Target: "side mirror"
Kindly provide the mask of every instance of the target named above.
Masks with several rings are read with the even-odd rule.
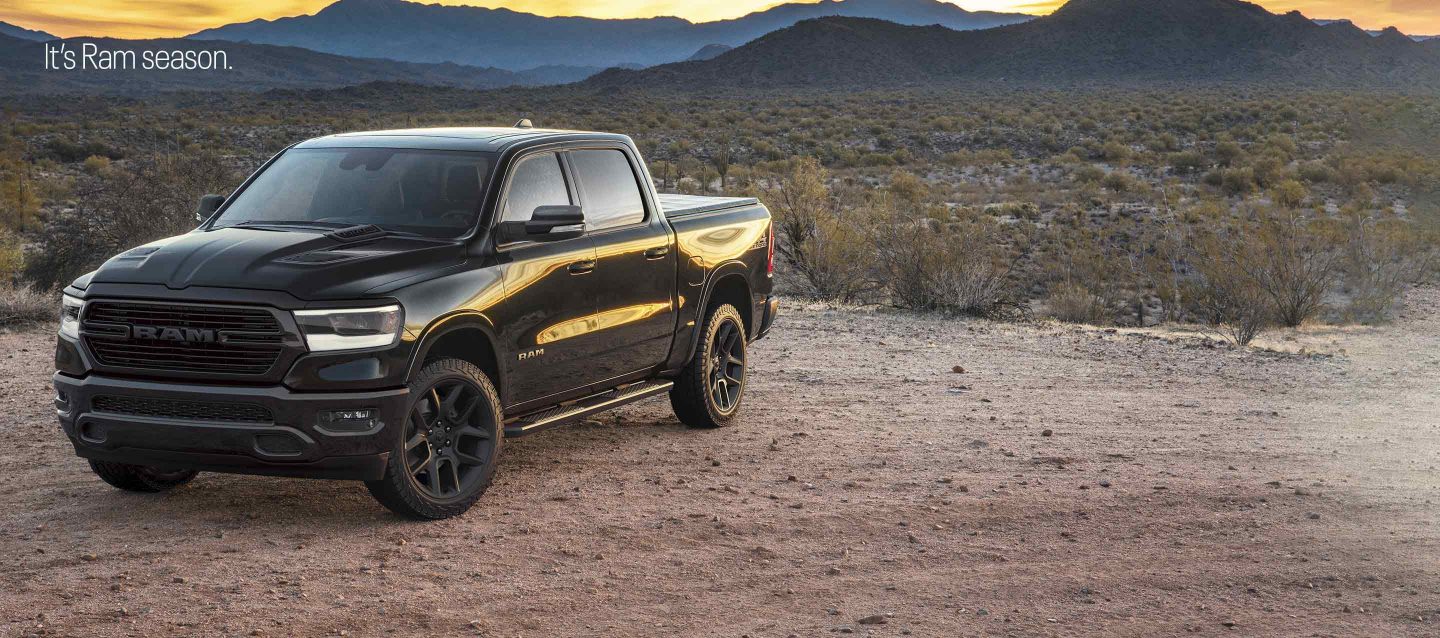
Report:
[[[195,214],[196,221],[202,223],[210,218],[221,206],[227,200],[223,195],[209,194],[201,197]]]
[[[540,206],[535,209],[529,221],[520,221],[502,222],[499,227],[504,241],[527,241],[548,242],[575,238],[583,235],[585,218],[581,207],[569,205],[561,206]]]

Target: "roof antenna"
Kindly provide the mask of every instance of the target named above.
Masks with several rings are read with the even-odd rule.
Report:
[[[525,129],[529,129],[533,128],[533,124],[530,119],[526,118],[522,118],[513,126],[516,128]]]

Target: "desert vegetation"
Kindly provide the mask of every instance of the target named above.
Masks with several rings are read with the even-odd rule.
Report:
[[[188,228],[198,195],[229,190],[270,155],[301,139],[345,130],[446,125],[505,125],[524,115],[544,126],[625,131],[636,138],[662,191],[759,195],[776,211],[782,288],[787,294],[936,312],[1009,317],[1049,316],[1064,321],[1109,325],[1196,324],[1243,345],[1265,328],[1315,322],[1386,322],[1407,287],[1434,276],[1440,215],[1440,157],[1425,141],[1440,135],[1440,99],[1422,95],[1218,88],[1049,92],[1033,90],[750,93],[720,97],[550,89],[485,92],[377,84],[332,91],[170,95],[143,101],[9,99],[0,122],[0,278],[15,290],[53,291],[117,251]]]

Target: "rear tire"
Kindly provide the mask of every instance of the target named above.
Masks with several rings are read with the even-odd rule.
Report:
[[[94,473],[111,486],[128,491],[148,493],[156,493],[166,491],[190,482],[199,472],[192,470],[167,470],[155,467],[92,460],[88,461]]]
[[[692,359],[686,366],[670,391],[672,408],[679,419],[690,427],[715,428],[726,426],[739,411],[745,385],[747,336],[741,316],[734,306],[725,304],[712,309],[703,326],[700,341]]]
[[[436,520],[462,515],[482,496],[491,483],[503,440],[503,419],[498,394],[488,376],[476,366],[464,360],[449,358],[430,361],[409,385],[411,406],[396,438],[383,479],[366,482],[366,486],[377,501],[397,514],[413,519]]]

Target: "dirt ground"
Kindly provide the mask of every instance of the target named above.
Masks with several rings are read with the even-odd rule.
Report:
[[[691,432],[677,423],[663,399],[645,402],[576,426],[508,443],[495,486],[468,516],[439,523],[403,522],[377,506],[360,484],[205,474],[174,494],[124,494],[101,483],[65,444],[50,411],[50,330],[0,335],[0,627],[0,634],[87,636],[294,635],[677,636],[1221,636],[1440,636],[1440,289],[1413,293],[1405,316],[1385,328],[1319,328],[1271,334],[1263,345],[1283,352],[1214,348],[1192,335],[962,321],[885,312],[787,307],[772,338],[755,345],[744,417],[728,430]]]

